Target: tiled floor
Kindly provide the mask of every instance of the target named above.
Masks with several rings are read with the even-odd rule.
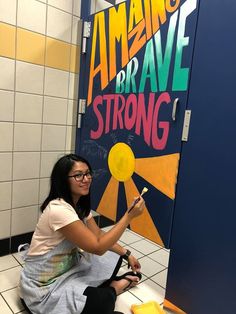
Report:
[[[132,251],[132,254],[138,258],[141,264],[142,279],[139,285],[119,295],[116,304],[116,310],[127,314],[131,314],[130,308],[132,304],[140,304],[147,301],[154,300],[162,305],[164,299],[169,255],[168,250],[164,249],[156,244],[127,229],[119,241],[120,245],[125,247]],[[17,292],[17,286],[18,284],[20,271],[23,264],[21,259],[18,253],[1,257],[0,258],[0,314],[25,313],[26,312],[20,302]],[[121,270],[121,273],[127,271],[127,265],[124,264]]]

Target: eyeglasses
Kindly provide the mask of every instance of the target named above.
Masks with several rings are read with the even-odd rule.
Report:
[[[92,179],[92,175],[93,175],[91,171],[87,171],[86,173],[78,173],[74,175],[69,176],[67,177],[72,177],[76,180],[74,181],[80,182],[84,180],[84,176],[85,177],[88,179]]]

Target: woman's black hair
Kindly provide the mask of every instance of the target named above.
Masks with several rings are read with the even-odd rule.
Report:
[[[90,211],[90,194],[80,197],[78,202],[75,208],[75,204],[73,202],[70,188],[68,179],[68,175],[72,168],[75,162],[80,162],[85,163],[88,167],[90,171],[93,171],[88,161],[82,157],[75,154],[69,154],[62,157],[58,160],[54,166],[51,174],[50,183],[50,190],[49,194],[45,200],[40,207],[42,212],[44,211],[50,201],[55,200],[53,199],[61,198],[72,206],[76,211],[80,219],[87,217]]]

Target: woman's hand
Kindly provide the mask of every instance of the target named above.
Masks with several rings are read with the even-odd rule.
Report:
[[[129,255],[128,260],[128,268],[131,267],[132,271],[135,272],[140,272],[141,268],[141,266],[139,262],[133,255]]]
[[[140,196],[135,198],[133,203],[129,209],[128,210],[128,214],[131,219],[140,215],[141,215],[145,206],[145,202],[143,198]]]

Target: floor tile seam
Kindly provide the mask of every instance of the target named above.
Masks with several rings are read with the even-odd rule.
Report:
[[[18,262],[20,266],[23,266],[24,262],[25,261],[20,262],[12,253],[12,255],[17,262]],[[14,252],[14,254],[15,254],[15,253]]]
[[[165,288],[155,281],[150,278],[152,277],[147,278],[150,280],[161,288],[165,291],[167,289]],[[156,275],[155,273],[154,277]]]
[[[157,261],[153,258],[148,255],[145,256],[147,256],[154,261],[159,263],[161,265],[167,268],[168,268],[168,265],[166,265],[158,261]],[[151,252],[150,254],[152,254]]]
[[[151,275],[147,275],[143,272],[141,270],[141,274],[143,274],[146,278],[146,279],[142,281],[142,282],[148,279],[149,279],[154,276],[158,274],[167,269],[169,269],[165,267],[165,268]]]
[[[138,240],[132,241],[128,243],[126,242],[123,241],[125,240],[118,240],[128,245],[132,244],[137,243],[143,240],[144,239],[140,239]]]
[[[11,311],[13,314],[14,312],[12,308],[11,309],[10,303],[9,305],[7,301],[2,294],[1,292],[1,295],[4,301]],[[18,312],[17,311],[17,313],[18,313]]]
[[[145,256],[148,256],[146,255],[151,254],[156,252],[159,250],[152,251],[148,253],[141,252],[139,249],[132,247],[131,243],[129,246],[133,249],[142,254]]]
[[[15,268],[20,267],[22,268],[22,266],[20,263],[19,265],[13,266],[13,267],[2,270],[0,270],[0,274],[7,271],[11,270]]]
[[[165,290],[166,290],[166,287],[164,287],[159,283],[153,279],[151,278],[158,274],[162,272],[162,271],[148,278],[149,279],[153,282],[158,285]],[[163,271],[164,271],[164,270],[163,269]]]
[[[166,267],[164,268],[168,268],[168,266],[162,264],[151,258],[147,255],[145,255],[139,258],[138,259],[138,260],[142,259],[146,257],[152,261],[160,265],[161,266]]]
[[[0,291],[0,293],[2,296],[4,292],[5,293],[11,290],[17,289],[18,287],[18,283],[16,286],[9,288],[5,290]]]

